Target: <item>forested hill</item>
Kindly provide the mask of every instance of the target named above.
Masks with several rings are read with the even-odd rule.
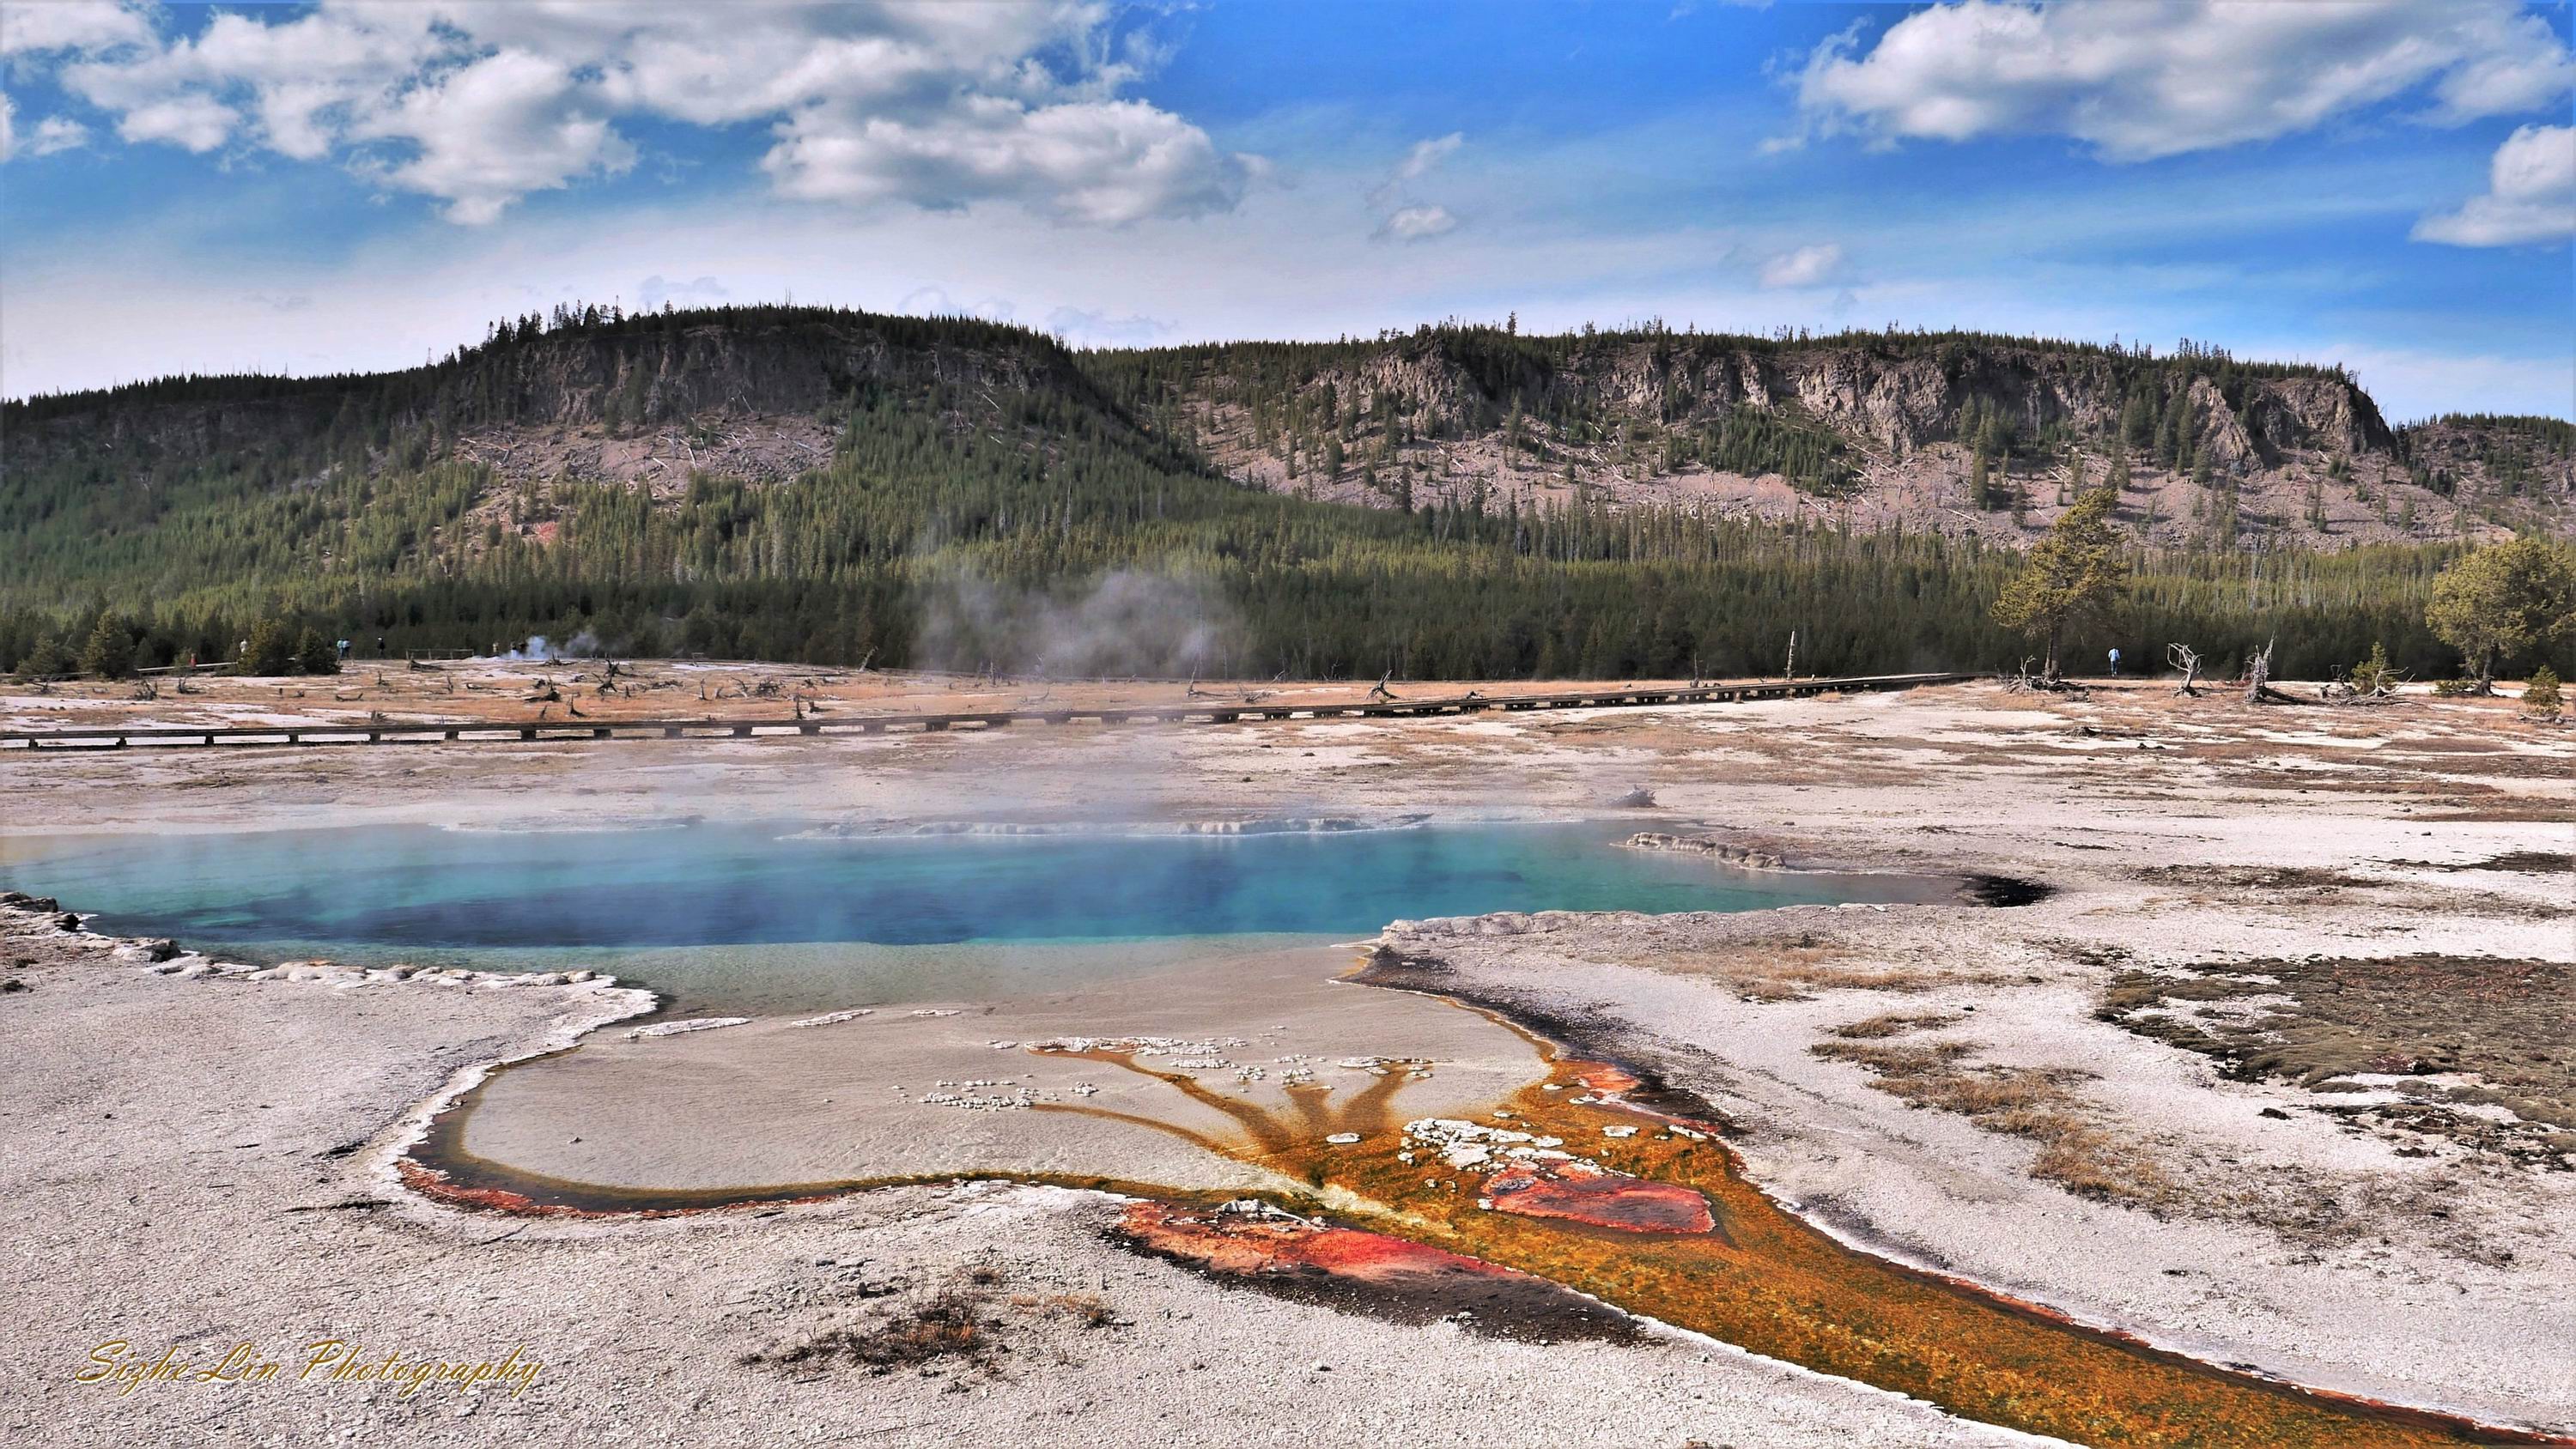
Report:
[[[1886,332],[1759,338],[1648,330],[1535,337],[1490,327],[1438,326],[1372,340],[1324,344],[1259,343],[1091,354],[1086,360],[1120,400],[1169,435],[1189,438],[1233,477],[1306,496],[1392,507],[1458,495],[1535,502],[1581,498],[1680,503],[1709,514],[1779,519],[1824,514],[1856,525],[2019,541],[2045,529],[2082,481],[2120,472],[2123,517],[2140,536],[2174,546],[2329,547],[2503,534],[2520,527],[2568,528],[2576,426],[2548,418],[2456,417],[2393,431],[2370,396],[2339,368],[2247,361],[2187,341],[2171,352],[1988,335]]]
[[[809,308],[757,307],[688,312],[530,316],[494,325],[486,339],[433,366],[392,373],[308,378],[168,377],[99,392],[40,397],[0,408],[0,462],[14,475],[77,462],[102,475],[193,468],[210,461],[241,470],[376,472],[453,460],[484,465],[509,481],[685,482],[692,471],[753,482],[795,476],[829,456],[834,430],[851,410],[886,398],[941,408],[960,422],[1018,409],[1047,426],[1078,429],[1113,424],[1116,412],[1067,352],[1046,336],[971,319],[928,319]]]
[[[1073,354],[1041,334],[994,324],[785,307],[517,318],[438,365],[380,376],[172,379],[0,406],[0,670],[60,665],[109,613],[156,659],[227,656],[254,618],[281,616],[394,646],[466,646],[586,631],[616,647],[794,659],[1312,675],[1664,675],[1773,669],[1793,628],[1803,666],[1827,670],[2009,664],[2025,647],[1992,626],[1985,608],[2015,560],[2003,521],[2037,529],[2057,508],[2044,468],[2117,477],[2139,551],[2129,600],[2096,633],[2142,651],[2185,637],[2216,658],[2280,633],[2284,668],[2322,671],[2383,641],[2413,668],[2447,665],[2420,623],[2426,582],[2467,536],[2567,518],[2566,424],[2472,417],[2396,432],[2336,373],[1994,338],[1711,339],[1657,332],[1546,339],[1457,327],[1368,343]],[[2403,528],[2289,527],[2264,512],[2247,478],[2310,467]],[[1935,505],[1971,526],[1920,527],[1904,508],[1872,508],[1878,471],[1956,455],[2005,490]],[[2162,469],[2203,494],[2204,529],[2177,532],[2154,490]],[[1732,506],[1738,484],[1792,506]]]

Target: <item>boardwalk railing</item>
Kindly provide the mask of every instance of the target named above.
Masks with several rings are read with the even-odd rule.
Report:
[[[540,721],[329,722],[259,725],[147,726],[0,731],[0,750],[53,752],[151,746],[302,746],[640,739],[770,738],[999,728],[1023,723],[1127,725],[1358,718],[1403,718],[1488,712],[1685,705],[1790,698],[1826,693],[1900,689],[1964,681],[1977,676],[1952,672],[1795,680],[1766,683],[1586,690],[1542,695],[1467,695],[1338,703],[1229,703],[1210,700],[1167,706],[1107,706],[790,718],[553,719]]]

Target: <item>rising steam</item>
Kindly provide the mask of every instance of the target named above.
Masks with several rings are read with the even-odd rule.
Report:
[[[1132,676],[1180,677],[1223,672],[1240,635],[1231,606],[1214,587],[1187,576],[1121,570],[1077,591],[1044,591],[1002,586],[961,574],[936,587],[925,610],[918,643],[920,661],[930,667],[969,672],[985,670],[1049,677]]]
[[[551,660],[595,657],[602,652],[600,638],[590,630],[584,629],[567,640],[551,641],[545,635],[533,635],[523,644],[493,656],[502,661],[544,662]]]

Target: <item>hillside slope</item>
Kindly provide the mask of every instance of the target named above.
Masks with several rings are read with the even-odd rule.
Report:
[[[240,377],[162,379],[108,391],[36,399],[0,410],[0,463],[18,496],[67,468],[111,489],[133,479],[228,471],[274,485],[310,487],[321,478],[454,462],[479,467],[499,486],[607,481],[675,495],[694,473],[747,482],[783,482],[827,463],[851,408],[886,399],[935,411],[958,427],[1016,422],[1116,424],[1115,413],[1061,347],[1027,330],[977,323],[795,308],[730,308],[713,311],[501,324],[487,340],[435,366],[393,373],[304,379]]]
[[[618,648],[777,659],[1310,675],[1662,677],[1775,669],[1794,631],[1802,666],[1830,671],[2013,665],[2028,649],[1989,617],[2018,541],[2054,512],[2051,498],[1974,509],[1903,472],[1983,450],[1991,481],[2018,488],[2110,435],[2139,435],[2130,522],[2174,542],[2147,478],[2181,463],[2189,487],[2256,517],[2279,479],[2310,468],[2383,498],[2402,485],[2430,500],[2414,516],[2483,534],[2511,511],[2565,528],[2565,424],[2458,418],[2399,435],[2336,374],[1995,339],[1897,339],[1865,357],[1845,345],[1670,337],[1528,339],[1475,329],[1382,343],[1074,355],[1042,334],[976,321],[758,308],[517,320],[438,365],[384,375],[311,379],[179,378],[0,407],[0,671],[61,672],[107,616],[126,626],[143,662],[228,658],[263,618],[404,649],[590,633]],[[2363,533],[2239,527],[2231,547],[2141,549],[2123,609],[2068,646],[2152,651],[2185,638],[2216,662],[2277,635],[2284,669],[2324,672],[2386,643],[2406,668],[2448,666],[2421,622],[2428,585],[2462,540],[2384,547]],[[2416,452],[2433,487],[2377,483]],[[1905,486],[1937,493],[1911,513]]]
[[[2576,428],[2553,419],[2458,418],[2392,431],[2370,396],[2337,369],[2243,362],[2211,350],[2171,355],[2010,337],[1873,333],[1787,340],[1644,331],[1527,338],[1493,328],[1436,327],[1366,343],[1246,344],[1088,355],[1086,360],[1138,414],[1193,442],[1231,476],[1275,491],[1389,507],[1480,495],[1499,508],[1595,497],[1781,520],[1801,515],[2014,543],[2043,531],[2069,497],[2078,457],[2097,484],[2125,456],[2122,517],[2149,541],[2175,546],[2339,547],[2359,543],[2499,536],[2517,526],[2570,530]]]

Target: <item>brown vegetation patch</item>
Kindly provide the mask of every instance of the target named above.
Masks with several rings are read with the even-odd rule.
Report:
[[[1632,963],[1664,972],[1713,977],[1743,1000],[1766,1003],[1810,1000],[1818,990],[1879,990],[1904,993],[1922,992],[1953,978],[1945,973],[1908,965],[1894,965],[1869,959],[1848,945],[1802,936],[1789,941],[1751,943],[1710,950],[1679,951],[1639,957]]]
[[[847,1365],[881,1376],[906,1368],[934,1375],[950,1365],[968,1372],[991,1372],[1007,1346],[1010,1313],[1065,1319],[1084,1329],[1108,1328],[1121,1323],[1106,1301],[1094,1294],[1063,1292],[1001,1294],[1005,1276],[993,1265],[982,1264],[957,1272],[936,1289],[866,1323],[827,1328],[775,1349],[744,1355],[744,1365],[783,1367]],[[862,1299],[883,1296],[888,1289],[861,1290]]]
[[[882,1321],[862,1327],[831,1329],[753,1361],[789,1365],[820,1361],[849,1363],[882,1375],[904,1367],[917,1367],[955,1358],[975,1367],[986,1367],[996,1346],[981,1321],[987,1300],[981,1295],[949,1288]]]
[[[2041,1148],[2030,1169],[2031,1175],[2085,1196],[2149,1206],[2163,1205],[2174,1196],[2173,1186],[2153,1163],[2094,1123],[2082,1098],[2069,1087],[2086,1075],[2073,1069],[1971,1065],[1976,1045],[1955,1041],[1921,1043],[1840,1040],[1818,1043],[1809,1049],[1815,1056],[1859,1064],[1872,1074],[1871,1085],[1917,1107],[1963,1114],[1984,1130],[2031,1139]],[[1890,1018],[1873,1018],[1853,1026],[1868,1026]]]
[[[1911,1013],[1891,1012],[1876,1015],[1829,1029],[1831,1035],[1852,1040],[1880,1039],[1922,1030],[1935,1029],[1953,1024],[1959,1018],[1947,1013]]]
[[[2139,871],[2140,878],[2157,883],[2267,892],[2298,890],[2321,892],[2351,888],[2367,888],[2383,883],[2338,870],[2309,867],[2200,865],[2155,866]]]
[[[2336,1091],[2338,1079],[2364,1073],[2417,1079],[2464,1075],[2474,1082],[2402,1081],[2394,1086],[2410,1103],[2337,1109],[2382,1127],[2445,1136],[2460,1145],[2539,1165],[2576,1167],[2576,968],[2560,962],[2423,954],[2379,959],[2269,960],[2156,974],[2124,972],[2107,987],[2097,1015],[2127,1029],[2214,1057],[2232,1078],[2289,1080],[2314,1090]],[[2502,1107],[2520,1120],[2502,1123],[2460,1108]]]
[[[2576,873],[2576,854],[2526,850],[2506,852],[2478,860],[2461,862],[2437,862],[2418,860],[2389,860],[2384,863],[2393,866],[2449,872],[2480,870],[2535,874]]]

